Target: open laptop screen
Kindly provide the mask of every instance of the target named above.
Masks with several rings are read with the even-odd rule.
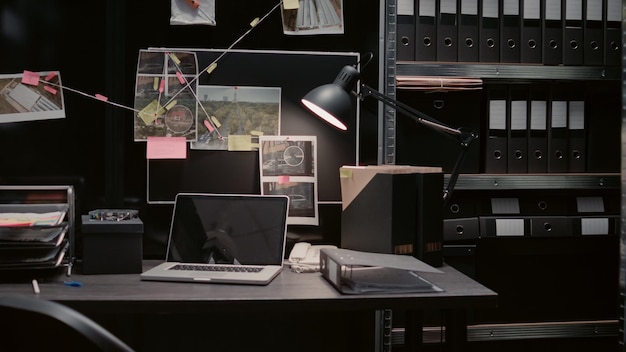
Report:
[[[284,257],[288,196],[252,195],[198,194],[180,193],[176,196],[167,253],[167,261],[173,261],[195,263],[245,264],[264,265],[281,265]]]

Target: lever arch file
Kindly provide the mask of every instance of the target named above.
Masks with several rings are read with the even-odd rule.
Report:
[[[480,38],[479,47],[479,62],[487,62],[496,63],[500,62],[500,25],[499,4],[499,0],[481,0],[480,4],[479,25],[479,34]]]
[[[528,173],[543,173],[547,172],[548,146],[547,113],[547,104],[548,96],[547,87],[531,86],[529,93],[530,104],[529,109],[528,149]]]
[[[415,0],[417,5],[415,10],[417,15],[416,22],[416,30],[415,57],[417,61],[437,61],[437,46],[438,42],[437,37],[437,16],[438,12],[437,8],[438,4],[438,0]]]
[[[603,63],[604,50],[603,25],[603,0],[586,0],[584,12],[584,17],[583,38],[584,42],[583,55],[584,55],[583,60],[584,65],[602,65]]]
[[[622,0],[606,0],[606,5],[604,14],[605,34],[605,43],[604,47],[605,51],[604,58],[604,64],[610,66],[617,66],[621,65],[622,41],[621,42],[622,31],[621,27],[622,19]]]
[[[488,105],[487,117],[488,115],[488,127],[484,163],[485,161],[485,173],[507,173],[507,158],[508,154],[507,141],[507,104],[508,96],[506,86],[502,86],[492,86],[489,90]]]
[[[550,104],[548,150],[549,148],[548,172],[555,173],[567,172],[568,168],[568,162],[567,158],[568,154],[567,149],[567,141],[568,137],[567,124],[567,101],[565,97],[561,97],[558,93],[552,94]]]
[[[415,17],[414,0],[398,0],[397,5],[397,13],[396,44],[397,60],[404,61],[411,61],[415,60]]]
[[[437,61],[450,62],[458,62],[458,40],[457,27],[458,23],[457,12],[457,4],[456,0],[440,0],[439,3],[440,8],[439,9],[437,27],[438,32],[437,37]]]
[[[458,49],[458,62],[478,62],[479,58],[479,53],[478,49],[479,45],[478,4],[478,0],[460,0],[459,16]]]
[[[509,108],[507,116],[509,120],[508,139],[507,173],[525,173],[528,171],[527,162],[527,151],[528,147],[527,132],[527,112],[528,98],[525,86],[520,87],[512,86],[510,90]]]
[[[563,34],[564,26],[562,12],[561,0],[544,0],[543,5],[544,20],[543,23],[543,65],[558,65],[562,63],[563,57]]]
[[[501,28],[501,62],[506,63],[519,63],[521,56],[520,46],[521,36],[521,25],[520,2],[519,0],[503,0],[502,5]]]
[[[584,100],[570,100],[568,103],[568,159],[568,172],[586,172],[586,146],[585,113],[585,107]]]
[[[420,276],[418,272],[440,273],[442,272],[410,256],[403,255],[386,254],[358,251],[336,248],[337,249],[321,248],[320,253],[320,271],[323,277],[335,287],[339,292],[347,294],[418,292],[442,292],[443,290]]]
[[[564,0],[565,7],[564,11],[565,25],[564,34],[563,65],[583,65],[583,5],[582,0]]]
[[[541,20],[541,0],[523,0],[522,17],[522,27],[520,48],[521,62],[524,63],[542,63],[542,36],[541,31],[542,27]]]

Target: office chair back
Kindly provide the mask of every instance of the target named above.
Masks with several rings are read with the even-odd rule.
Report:
[[[100,325],[86,316],[71,308],[62,304],[32,296],[0,296],[0,349],[15,351],[29,351],[40,348],[42,350],[56,347],[60,350],[73,351],[104,351],[109,352],[134,351],[129,346]]]

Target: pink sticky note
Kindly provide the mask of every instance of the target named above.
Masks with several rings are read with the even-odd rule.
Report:
[[[108,101],[108,98],[106,96],[99,94],[95,94],[96,99],[104,101]]]
[[[55,72],[51,72],[45,77],[45,81],[49,81],[53,78],[56,77],[57,73]]]
[[[205,126],[209,131],[209,132],[213,132],[214,130],[213,126],[211,124],[208,120],[204,120],[204,122],[203,122]]]
[[[289,177],[288,175],[284,175],[282,176],[278,176],[278,183],[281,184],[285,184],[289,183]]]
[[[38,86],[40,77],[38,73],[25,70],[24,70],[22,79],[22,83],[34,86]]]
[[[52,94],[56,94],[57,92],[57,90],[47,85],[44,85],[44,89]]]
[[[178,71],[177,70],[176,75],[180,83],[184,85],[185,84],[185,80],[181,73]]]
[[[185,137],[159,137],[153,136],[147,138],[147,142],[146,155],[147,159],[185,159],[187,156],[187,146]]]

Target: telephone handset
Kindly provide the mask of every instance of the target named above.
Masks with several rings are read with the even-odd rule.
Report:
[[[288,259],[292,269],[297,272],[303,272],[318,271],[320,262],[320,250],[323,248],[338,248],[333,245],[312,245],[306,242],[297,242],[291,251]]]

